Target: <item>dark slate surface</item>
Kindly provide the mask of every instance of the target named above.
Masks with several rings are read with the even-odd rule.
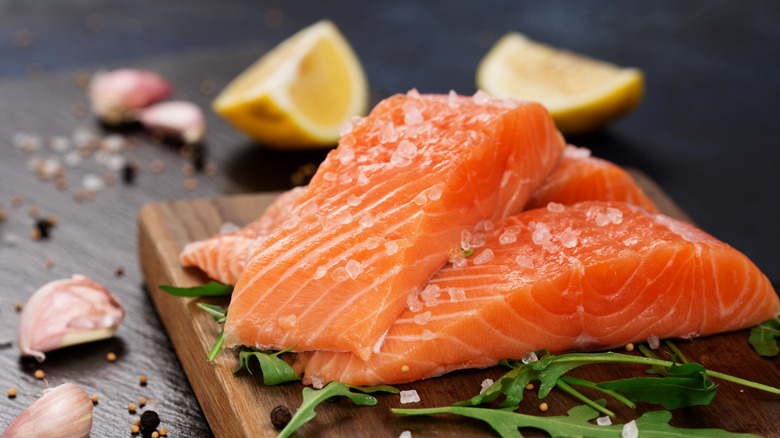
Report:
[[[188,162],[175,147],[158,144],[142,133],[130,131],[140,144],[123,155],[143,167],[135,185],[116,184],[101,191],[94,201],[76,203],[70,193],[87,173],[103,174],[104,169],[91,159],[67,171],[71,187],[68,192],[58,191],[51,182],[41,182],[24,167],[30,157],[12,146],[12,136],[21,131],[45,136],[69,135],[79,126],[102,132],[92,118],[74,118],[70,107],[86,99],[71,77],[75,71],[128,66],[158,69],[177,85],[177,95],[207,107],[211,97],[198,92],[201,81],[211,80],[220,88],[261,54],[297,30],[323,17],[334,20],[353,44],[367,72],[374,100],[415,87],[424,92],[473,93],[476,65],[494,41],[508,30],[518,30],[536,39],[620,64],[645,70],[648,90],[640,109],[602,133],[570,141],[591,148],[596,155],[639,168],[656,180],[702,228],[746,253],[776,284],[780,279],[775,247],[780,243],[778,227],[779,157],[774,132],[780,107],[780,4],[776,2],[705,1],[636,3],[599,1],[543,2],[305,2],[215,1],[0,0],[0,207],[8,210],[8,219],[0,223],[0,235],[17,235],[16,247],[0,243],[0,338],[14,337],[17,318],[13,301],[23,301],[43,283],[77,273],[87,274],[119,295],[129,314],[115,339],[52,354],[44,364],[19,359],[15,345],[0,350],[0,390],[17,387],[20,394],[14,399],[0,398],[0,428],[8,424],[23,408],[38,397],[44,385],[31,376],[38,367],[47,372],[50,385],[73,380],[100,397],[92,436],[125,436],[135,417],[125,407],[141,396],[158,399],[162,424],[176,436],[209,436],[209,430],[143,287],[136,257],[136,214],[141,205],[153,201],[289,188],[289,176],[302,164],[320,162],[324,152],[297,154],[275,152],[253,144],[209,113],[208,158],[219,170],[215,176],[197,174],[198,188],[187,191],[181,168]],[[33,224],[26,210],[35,204],[43,215],[57,214],[61,221],[48,241],[32,241],[28,236]],[[21,48],[14,39],[23,28],[33,34],[32,44]],[[162,159],[166,171],[154,175],[149,164]],[[111,365],[103,359],[109,350],[118,353],[119,360]],[[13,195],[23,196],[23,207],[10,206]],[[137,384],[140,373],[151,377],[146,388]],[[114,276],[115,266],[124,266],[124,276]],[[55,262],[52,268],[44,266],[47,256]],[[42,149],[37,155],[57,155]]]

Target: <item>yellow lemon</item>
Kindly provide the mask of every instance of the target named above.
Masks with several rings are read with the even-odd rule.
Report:
[[[517,32],[510,32],[497,41],[480,63],[477,70],[476,81],[478,87],[494,97],[538,101],[548,109],[561,132],[567,135],[587,133],[603,126],[633,109],[640,103],[644,92],[644,77],[641,69],[625,68],[536,42]]]
[[[346,39],[331,21],[322,20],[294,34],[263,56],[228,84],[212,103],[213,110],[256,141],[274,147],[288,149],[332,146],[338,142],[340,126],[352,117],[365,114],[368,103],[368,86],[365,74],[359,60]]]

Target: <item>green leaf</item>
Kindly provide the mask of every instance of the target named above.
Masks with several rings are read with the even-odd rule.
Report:
[[[255,357],[259,362],[263,376],[263,381],[266,386],[269,386],[296,380],[299,380],[291,366],[278,356],[296,347],[296,344],[286,349],[277,352],[267,351],[262,351],[254,349],[250,349],[246,347],[240,351],[239,356],[240,365],[238,369],[233,372],[237,372],[244,368],[252,375],[249,363],[250,358]]]
[[[160,285],[159,288],[164,291],[172,295],[183,297],[194,297],[221,296],[230,295],[233,290],[233,286],[219,283],[212,281],[205,285],[184,288],[165,285]]]
[[[214,361],[216,357],[222,349],[224,342],[224,329],[223,327],[211,349],[207,359],[207,361],[212,362]]]
[[[196,306],[210,314],[216,322],[220,323],[224,323],[227,315],[227,311],[223,309],[219,306],[202,303],[196,303]]]
[[[716,394],[716,385],[708,379],[706,369],[698,364],[691,363],[682,365],[673,364],[668,370],[664,377],[639,377],[598,383],[599,388],[612,390],[622,393],[632,400],[659,404],[668,409],[701,405],[710,405]]]
[[[769,357],[778,355],[780,352],[776,338],[780,337],[780,318],[773,318],[750,329],[749,343],[759,355]]]
[[[314,390],[308,387],[303,388],[303,402],[287,425],[280,433],[277,438],[282,438],[290,436],[293,432],[309,421],[315,418],[316,414],[314,410],[319,404],[333,397],[340,396],[348,397],[354,404],[372,406],[377,403],[377,398],[367,394],[379,391],[394,393],[400,392],[395,388],[390,386],[384,385],[369,387],[359,387],[335,381],[331,381],[325,387],[320,390]]]
[[[486,422],[503,438],[521,438],[522,436],[518,429],[527,427],[544,430],[554,437],[621,438],[623,425],[600,426],[589,422],[598,416],[598,412],[589,406],[581,405],[568,411],[567,416],[535,416],[517,413],[507,409],[501,410],[458,406],[423,409],[390,409],[393,413],[407,416],[445,414],[461,415]],[[676,428],[668,424],[672,416],[669,411],[647,412],[635,421],[641,436],[652,436],[669,438],[702,437],[720,438],[757,437],[757,435],[732,433],[718,429],[692,429]],[[604,406],[604,400],[597,400],[598,405]]]

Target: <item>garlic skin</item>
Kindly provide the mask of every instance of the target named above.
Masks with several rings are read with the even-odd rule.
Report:
[[[183,141],[188,144],[198,143],[203,138],[206,128],[206,122],[203,113],[199,107],[193,103],[184,101],[168,101],[166,102],[158,103],[138,111],[138,121],[148,129],[152,131],[159,131],[164,134],[173,136]]]
[[[92,425],[93,404],[85,391],[71,383],[65,383],[57,387],[44,390],[44,395],[25,409],[6,429],[1,438],[21,438],[25,437],[46,438],[59,438],[63,437],[84,438],[89,436]]]
[[[138,69],[120,69],[107,72],[97,72],[90,82],[88,93],[92,110],[105,124],[114,125],[133,121],[132,111],[146,107],[167,97],[172,93],[173,87],[168,81],[158,74]]]
[[[23,356],[32,356],[42,362],[45,358],[45,352],[68,346],[109,338],[114,336],[126,313],[118,299],[102,286],[82,275],[75,275],[71,278],[53,281],[43,286],[35,292],[24,306],[19,319],[18,332],[18,346]]]

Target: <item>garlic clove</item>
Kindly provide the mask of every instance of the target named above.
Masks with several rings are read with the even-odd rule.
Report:
[[[206,123],[203,113],[199,107],[191,102],[181,101],[169,101],[155,104],[143,109],[138,112],[138,119],[142,125],[153,131],[159,131],[164,134],[173,136],[183,141],[188,144],[198,143],[203,137],[205,133]]]
[[[32,356],[42,362],[45,358],[45,352],[69,346],[113,337],[125,315],[125,311],[118,299],[102,286],[82,275],[75,275],[71,278],[59,280],[48,283],[35,292],[24,306],[20,315],[17,335],[20,351],[23,356]]]
[[[18,438],[25,437],[48,438],[58,438],[63,437],[84,438],[89,436],[92,425],[93,404],[85,391],[71,383],[65,383],[56,387],[44,390],[44,395],[25,409],[6,429],[1,438]]]
[[[111,72],[97,72],[90,83],[88,94],[93,112],[104,122],[110,125],[116,125],[133,120],[132,111],[148,106],[167,97],[172,93],[173,87],[168,81],[158,74],[146,71],[134,69],[119,69]]]

